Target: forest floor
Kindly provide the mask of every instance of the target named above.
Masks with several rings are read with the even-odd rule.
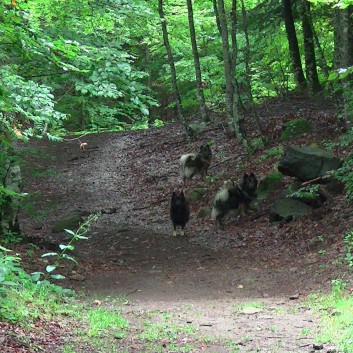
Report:
[[[268,209],[290,178],[285,178],[281,186],[258,205],[261,213],[227,221],[223,230],[216,230],[209,216],[204,217],[201,208],[209,209],[216,191],[229,176],[241,178],[244,172],[254,172],[260,180],[267,174],[276,170],[278,157],[264,158],[268,149],[278,145],[322,144],[324,139],[336,139],[335,109],[330,104],[293,98],[287,101],[278,101],[259,110],[266,134],[275,138],[270,147],[260,147],[250,158],[235,140],[227,136],[221,122],[208,127],[193,142],[188,138],[183,127],[176,124],[140,131],[86,135],[80,139],[88,144],[85,152],[80,151],[78,141],[68,139],[63,142],[33,141],[27,149],[26,165],[24,169],[25,191],[31,194],[27,205],[21,213],[20,222],[24,234],[45,241],[46,246],[56,248],[64,239],[66,233],[52,233],[52,225],[71,211],[79,210],[88,213],[103,212],[88,234],[89,239],[77,242],[75,254],[79,266],[66,265],[59,270],[69,278],[64,284],[86,295],[87,300],[101,305],[122,307],[122,315],[130,323],[123,339],[113,339],[99,347],[81,343],[70,334],[68,339],[73,342],[74,352],[260,352],[288,353],[312,351],[318,328],[318,317],[307,304],[308,294],[331,290],[331,280],[341,277],[342,268],[334,264],[344,250],[342,236],[351,229],[352,220],[343,194],[328,200],[320,209],[290,223],[269,224]],[[173,237],[169,211],[171,192],[181,186],[179,161],[180,154],[198,151],[200,144],[212,141],[213,160],[208,177],[203,181],[197,177],[186,185],[186,196],[198,185],[208,190],[199,200],[191,202],[191,217],[184,236]],[[314,131],[290,141],[276,141],[283,122],[304,116],[314,124]],[[45,250],[38,249],[23,261],[31,271],[47,261],[39,256]],[[256,138],[253,122],[249,120],[246,124],[249,136]],[[30,245],[17,245],[22,254]],[[160,333],[155,337],[149,328],[153,328]],[[344,150],[336,150],[339,155],[344,156]],[[332,348],[324,346],[323,353]]]

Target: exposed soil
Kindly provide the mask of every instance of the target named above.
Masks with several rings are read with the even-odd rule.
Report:
[[[181,126],[170,125],[157,129],[124,133],[107,133],[84,136],[81,140],[88,143],[87,151],[80,151],[77,139],[63,142],[34,141],[31,146],[40,151],[40,156],[27,150],[25,173],[25,191],[31,194],[27,207],[21,213],[21,227],[24,234],[38,240],[43,240],[46,247],[56,248],[64,239],[66,233],[51,233],[53,224],[71,211],[78,210],[88,213],[104,212],[88,234],[89,240],[78,242],[75,254],[80,266],[74,267],[69,264],[61,271],[71,280],[65,283],[93,298],[124,297],[123,314],[130,323],[130,335],[125,339],[115,341],[112,348],[100,350],[77,345],[76,352],[187,352],[308,352],[312,350],[318,319],[304,303],[308,294],[329,289],[331,280],[338,277],[341,269],[331,263],[343,250],[341,235],[351,228],[344,195],[333,197],[325,205],[308,216],[286,224],[269,224],[267,210],[281,189],[259,204],[259,212],[239,220],[231,219],[226,222],[224,230],[216,230],[208,216],[203,217],[199,210],[210,207],[213,197],[225,178],[232,176],[240,177],[245,170],[255,172],[259,179],[275,169],[276,159],[259,160],[265,149],[260,149],[249,158],[238,143],[225,135],[222,125],[206,129],[195,142],[189,140]],[[208,190],[200,200],[191,203],[191,218],[184,237],[172,237],[172,227],[169,217],[169,204],[172,190],[181,186],[178,159],[182,153],[198,151],[199,144],[212,140],[213,158],[209,175],[220,177],[216,180],[209,177],[202,181],[196,177],[186,185],[186,195],[198,185]],[[316,143],[320,146],[324,138],[336,135],[335,126],[328,121],[332,118],[332,107],[310,102],[310,115],[306,107],[307,116],[315,125],[314,132],[285,144]],[[167,314],[174,323],[196,328],[197,334],[178,333],[178,339],[167,338],[159,343],[136,338],[143,329],[143,320],[159,320]],[[279,119],[265,126],[266,134],[276,131],[283,121],[306,113],[298,109],[304,102],[279,102],[277,108],[288,113],[280,115],[275,107],[263,109],[263,120],[268,114]],[[29,267],[38,265],[38,258],[26,259]]]

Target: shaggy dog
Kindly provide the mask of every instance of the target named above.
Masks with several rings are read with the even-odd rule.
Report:
[[[174,230],[173,231],[173,236],[176,236],[176,227],[179,226],[181,227],[181,235],[184,235],[184,229],[189,219],[190,214],[189,205],[184,195],[183,190],[179,193],[173,192],[171,200],[170,211],[170,217],[172,221]]]
[[[215,197],[211,215],[211,217],[215,222],[216,227],[218,226],[222,226],[222,220],[229,212],[235,210],[239,210],[240,215],[244,215],[249,207],[250,203],[254,200],[258,182],[254,173],[249,174],[244,174],[242,182],[238,184],[234,184],[232,181],[232,185],[223,187],[216,195]]]
[[[202,178],[206,175],[211,162],[212,154],[210,146],[206,144],[207,145],[201,145],[200,150],[198,154],[188,154],[182,155],[180,159],[181,173],[182,178],[183,182],[183,185],[185,185],[186,179],[191,179],[194,175],[199,174]]]

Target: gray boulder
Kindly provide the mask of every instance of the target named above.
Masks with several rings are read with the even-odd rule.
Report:
[[[283,174],[288,176],[295,177],[303,181],[310,180],[325,175],[328,171],[338,169],[342,164],[341,160],[333,155],[332,153],[315,147],[304,146],[302,147],[288,147],[285,151],[278,165],[278,170]]]
[[[281,221],[283,220],[288,222],[297,217],[302,216],[307,214],[310,208],[309,206],[302,202],[298,200],[288,198],[283,196],[274,203],[271,208],[270,213],[269,220],[271,223]]]
[[[74,231],[78,229],[83,220],[82,215],[83,217],[84,213],[80,211],[72,211],[72,212],[66,215],[55,223],[52,227],[52,232],[55,233],[63,232],[66,229],[72,230]]]

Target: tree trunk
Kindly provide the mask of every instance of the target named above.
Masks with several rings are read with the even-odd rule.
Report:
[[[221,36],[221,33],[222,35],[221,28],[219,17],[218,9],[217,4],[217,0],[213,0],[213,6],[216,22],[218,30]]]
[[[235,77],[236,68],[237,62],[238,49],[237,44],[237,0],[232,0],[232,6],[230,14],[231,28],[231,40],[232,44],[231,61],[232,68],[231,69],[234,76]]]
[[[20,203],[20,197],[7,195],[6,193],[1,195],[0,200],[0,239],[4,239],[12,232],[20,234],[20,229],[18,220],[18,216]],[[21,193],[23,185],[20,166],[18,165],[13,156],[9,152],[9,148],[4,147],[1,143],[0,150],[4,157],[3,159],[4,165],[2,166],[2,170],[0,174],[0,185],[8,191],[16,193]]]
[[[324,51],[322,48],[319,38],[315,29],[311,14],[310,12],[310,21],[312,25],[312,29],[314,38],[314,40],[318,53],[320,65],[324,74],[326,79],[328,78],[329,74],[329,70],[325,56]]]
[[[352,27],[353,23],[352,17],[353,7],[351,6],[345,9],[336,9],[334,13],[333,23],[334,25],[334,68],[340,71],[344,71],[353,65],[353,31]],[[352,73],[341,80],[342,90],[343,94],[342,94],[344,109],[344,118],[347,129],[353,127],[353,80]]]
[[[341,25],[342,19],[342,14],[344,10],[338,9],[340,8],[336,8],[335,7],[333,16],[334,38],[334,47],[333,62],[333,66],[335,70],[339,69],[343,64],[343,42],[342,23]]]
[[[164,43],[167,53],[170,68],[172,85],[174,97],[176,105],[177,111],[177,116],[179,121],[183,123],[182,107],[180,95],[177,84],[175,64],[174,63],[174,59],[171,48],[168,35],[167,26],[164,13],[163,6],[163,0],[158,0],[158,9],[161,22]]]
[[[195,70],[195,74],[197,87],[197,95],[200,106],[200,110],[201,116],[204,121],[208,121],[209,120],[207,112],[202,84],[202,78],[198,50],[197,46],[195,28],[194,23],[192,3],[192,0],[187,0],[188,16],[189,25],[191,42],[194,61]]]
[[[250,106],[252,103],[251,80],[250,63],[250,44],[248,32],[248,27],[246,11],[244,2],[245,1],[241,0],[241,8],[243,27],[245,38],[245,43],[244,60],[245,66],[246,82],[246,86],[248,99]]]
[[[232,109],[233,96],[232,73],[232,67],[230,54],[229,50],[228,31],[224,6],[223,0],[218,0],[218,7],[219,21],[221,30],[221,34],[223,53],[224,70],[225,74],[226,89],[225,96],[226,110],[228,125],[231,131],[234,132],[233,118]]]
[[[256,122],[257,126],[260,131],[261,135],[262,138],[263,136],[263,131],[262,127],[261,122],[255,109],[254,108],[252,91],[251,82],[251,77],[250,62],[251,52],[249,36],[248,31],[248,26],[246,10],[244,2],[244,0],[241,0],[242,12],[242,18],[245,38],[246,40],[246,44],[244,56],[246,75],[247,92],[249,105]]]
[[[345,9],[336,9],[334,17],[334,33],[335,37],[334,42],[334,46],[335,68],[337,69],[341,67],[348,67],[352,65],[353,61],[353,22],[352,18],[353,12],[353,7],[351,6]]]
[[[221,31],[221,35],[223,51],[223,58],[225,75],[226,87],[225,101],[226,105],[226,110],[228,126],[230,130],[239,140],[244,146],[244,147],[248,148],[248,144],[246,139],[244,135],[241,131],[239,125],[239,116],[235,90],[235,74],[232,70],[234,69],[235,58],[233,58],[233,64],[231,57],[229,47],[229,40],[227,24],[224,4],[224,0],[218,0],[218,9],[219,19]],[[234,53],[234,45],[232,50]]]
[[[232,110],[234,119],[236,119],[236,122],[240,130],[240,125],[241,117],[239,111],[239,102],[240,100],[238,86],[236,78],[236,70],[238,50],[237,43],[237,0],[232,0],[232,6],[230,15],[231,29],[231,41],[232,45],[231,56],[231,72],[233,76],[233,83],[232,81],[233,89],[233,106]]]
[[[295,81],[298,89],[302,90],[306,88],[306,82],[303,71],[301,61],[298,42],[296,32],[292,10],[291,4],[291,0],[282,0],[283,10],[283,14],[287,36],[288,43],[289,47],[289,51],[292,64],[292,68],[294,76]]]
[[[150,89],[152,85],[152,78],[151,61],[151,54],[150,49],[147,43],[145,46],[145,56],[146,68],[146,72],[148,75],[147,80],[147,84]]]
[[[304,45],[305,60],[306,76],[308,88],[310,94],[314,94],[320,91],[321,87],[318,76],[317,69],[315,50],[313,33],[311,20],[310,9],[310,4],[307,0],[303,0],[301,7],[301,12],[303,33]]]

